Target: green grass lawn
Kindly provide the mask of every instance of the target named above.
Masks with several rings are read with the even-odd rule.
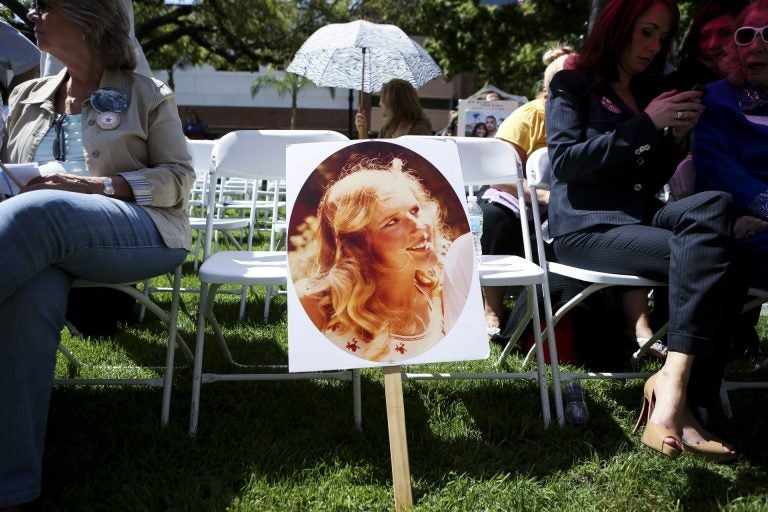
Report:
[[[198,437],[188,437],[191,371],[178,351],[169,427],[162,429],[159,424],[161,389],[132,387],[56,386],[51,401],[44,468],[43,510],[92,511],[337,511],[381,511],[394,509],[382,370],[363,370],[363,431],[353,427],[351,385],[347,382],[240,382],[203,385]],[[535,381],[405,381],[404,398],[414,502],[416,511],[483,511],[558,510],[567,511],[768,510],[768,393],[765,389],[732,392],[733,421],[712,410],[710,427],[736,444],[742,455],[738,462],[723,467],[686,454],[673,462],[643,447],[631,430],[639,410],[642,380],[585,382],[591,416],[588,428],[556,427],[544,430]],[[90,366],[76,370],[59,357],[57,376],[105,374],[90,365],[160,364],[163,360],[163,328],[152,318],[142,326],[123,326],[115,339],[95,341],[73,338],[65,331],[62,342]],[[236,322],[236,297],[222,296],[219,316],[239,359],[267,358],[287,362],[285,299],[279,296],[273,304],[270,323],[262,322],[263,290],[251,290],[247,323]],[[179,328],[187,341],[193,343],[197,295],[186,294]],[[438,365],[434,368],[468,371],[492,371],[500,349],[494,345],[489,361]],[[209,332],[205,367],[226,369]],[[742,364],[730,368],[745,378],[756,378]],[[114,370],[126,375],[148,375],[158,370]],[[520,369],[521,359],[514,355],[505,366],[511,370]],[[196,282],[190,266],[184,284],[192,287]],[[761,319],[762,340],[768,341],[766,318]],[[161,293],[157,298],[167,309],[170,295]],[[651,371],[658,363],[647,362],[642,368]]]

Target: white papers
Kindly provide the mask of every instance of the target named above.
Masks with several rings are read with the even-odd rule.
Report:
[[[68,169],[63,165],[68,162],[51,161],[40,165],[39,168],[39,175],[46,176],[52,174],[64,174],[68,173]],[[76,172],[71,174],[77,174]]]
[[[33,178],[40,175],[40,170],[37,163],[26,163],[22,164],[3,164],[0,167],[0,193],[9,196],[18,194],[20,186],[23,186]]]

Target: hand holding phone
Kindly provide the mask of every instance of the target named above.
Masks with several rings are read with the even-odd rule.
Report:
[[[690,90],[693,91],[700,91],[701,95],[699,96],[698,100],[702,100],[700,99],[703,98],[707,91],[707,87],[703,85],[699,84],[696,84],[692,86]]]

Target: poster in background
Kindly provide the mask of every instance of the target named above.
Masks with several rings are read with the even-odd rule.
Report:
[[[479,359],[487,358],[489,354],[478,275],[473,257],[467,218],[464,187],[455,142],[448,140],[414,139],[397,142],[371,141],[320,143],[289,146],[287,152],[288,254],[288,326],[289,368],[290,372],[357,368]],[[362,193],[358,208],[347,209],[344,217],[367,227],[351,234],[332,232],[317,214],[326,191],[368,183],[372,180],[361,173],[378,166],[385,171],[394,165],[401,166],[407,176],[398,175],[384,182],[374,204],[379,205],[383,195],[388,199],[383,207],[363,207],[370,192]],[[389,321],[395,325],[409,321],[409,310],[431,313],[414,317],[426,327],[403,335],[393,331],[390,336],[366,339],[364,327],[350,328],[359,317],[361,324],[372,319],[373,328]],[[405,290],[414,297],[414,305],[397,314],[387,311],[383,317],[359,305],[372,298],[384,300],[394,290]],[[333,274],[333,284],[344,282],[335,300],[343,314],[336,315],[328,292],[329,274]],[[414,179],[427,191],[433,202],[419,203],[413,188]],[[439,209],[443,237],[425,228]],[[421,273],[391,272],[388,268],[409,269],[411,264]],[[435,275],[440,286],[431,288],[424,275]],[[369,285],[368,299],[361,300],[360,289]],[[328,327],[331,316],[342,319],[332,327]],[[389,259],[397,264],[387,266]]]
[[[501,100],[489,101],[478,99],[459,99],[457,136],[478,137],[494,137],[497,129],[510,114],[522,104],[519,100]]]

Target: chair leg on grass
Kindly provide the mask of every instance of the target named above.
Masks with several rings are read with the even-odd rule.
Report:
[[[271,299],[273,294],[271,284],[265,287],[264,311],[264,321],[267,322],[269,317],[270,305]]]
[[[189,434],[192,438],[197,434],[197,430],[199,411],[199,404],[201,388],[202,368],[203,350],[204,344],[206,316],[208,308],[208,300],[210,290],[206,282],[201,281],[200,288],[200,301],[198,317],[197,330],[193,368],[193,377],[191,398]]]
[[[543,347],[543,338],[541,330],[541,322],[538,307],[532,308],[533,312],[533,322],[534,344],[537,356],[537,375],[539,386],[543,420],[545,429],[549,428],[551,421],[551,410],[549,400],[549,393],[547,375]],[[535,292],[533,294],[535,301]]]
[[[135,298],[141,303],[151,312],[161,320],[166,327],[170,328],[171,320],[167,314],[156,304],[133,287],[121,285],[108,286],[114,288],[121,290]],[[193,354],[185,341],[175,328],[174,330],[174,334],[179,347],[180,347],[188,361],[192,362],[193,358]],[[176,270],[180,273],[180,268]]]
[[[239,308],[239,317],[238,317],[240,321],[244,320],[248,289],[249,288],[247,285],[243,285],[241,289],[240,297],[241,297]]]
[[[60,342],[58,346],[58,351],[63,355],[71,365],[80,367],[81,363],[77,357],[68,349],[63,345]],[[76,328],[74,332],[70,328],[70,332],[75,335],[79,335],[76,330]]]
[[[532,318],[534,309],[532,301],[537,300],[533,287],[529,286],[526,287],[527,293],[527,300],[525,318],[519,323],[502,352],[498,360],[497,364],[501,364],[504,359],[508,356],[511,351],[517,344],[521,335]],[[522,367],[525,368],[529,361],[532,353],[535,348],[534,344],[522,364]]]
[[[176,341],[177,335],[177,323],[180,301],[181,265],[175,269],[173,284],[174,291],[172,301],[169,323],[169,330],[168,345],[166,353],[166,361],[163,384],[163,392],[161,414],[161,426],[166,427],[169,421],[171,393],[172,389],[175,349],[177,345]]]

